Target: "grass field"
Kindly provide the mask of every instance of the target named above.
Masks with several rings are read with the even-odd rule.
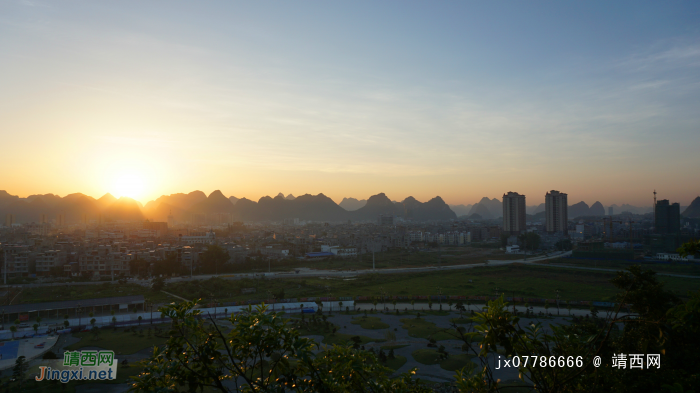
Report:
[[[400,319],[403,324],[402,328],[407,329],[410,337],[423,338],[427,339],[432,338],[437,341],[441,340],[458,339],[459,335],[452,329],[446,329],[438,328],[435,324],[424,319],[412,318]]]
[[[162,292],[153,290],[137,284],[121,284],[101,283],[103,284],[87,285],[55,286],[51,286],[32,288],[25,288],[14,301],[13,304],[21,304],[47,302],[69,300],[76,300],[96,298],[141,295],[145,298],[156,303],[166,303],[178,300],[169,296]]]
[[[320,324],[309,324],[308,328],[297,329],[302,336],[307,336],[314,335],[323,336],[321,343],[330,345],[334,344],[339,345],[343,345],[352,344],[351,337],[357,336],[361,339],[361,344],[366,344],[370,342],[383,342],[386,340],[375,339],[365,336],[340,333],[339,332],[333,333],[333,329],[338,327],[330,322],[328,330],[324,324],[318,323]]]
[[[395,358],[393,359],[389,359],[384,363],[381,364],[395,371],[402,367],[407,361],[407,358],[403,356],[395,356]]]
[[[278,293],[283,291],[286,298],[329,296],[380,296],[382,292],[392,295],[435,295],[440,287],[443,294],[456,295],[494,295],[497,289],[508,296],[546,298],[554,298],[558,289],[562,300],[582,300],[605,301],[612,300],[618,291],[610,282],[616,273],[545,267],[533,265],[514,264],[506,266],[492,266],[452,271],[423,272],[419,274],[363,274],[354,280],[311,278],[302,279],[296,278],[267,280],[247,278],[234,280],[218,279],[188,281],[168,284],[164,290],[187,299],[200,299],[222,302],[254,299],[263,300],[268,297],[267,292]],[[157,291],[135,284],[115,285],[108,282],[96,285],[83,285],[29,288],[25,288],[12,304],[134,295],[143,295],[147,300],[159,303],[166,303],[179,300]],[[452,253],[460,258],[468,256],[475,263],[481,263],[485,258],[505,259],[504,255],[495,255],[493,249],[465,248],[457,250],[443,249],[443,261]],[[699,279],[658,276],[659,280],[678,295],[686,297],[688,290],[697,290],[700,286]],[[390,253],[375,254],[386,264],[377,267],[395,267],[396,258],[408,258],[408,253]],[[678,274],[692,274],[695,267],[651,264],[643,265],[657,270],[672,269]],[[437,253],[429,252],[410,253],[411,257],[425,265],[434,262]],[[564,263],[593,267],[593,261],[564,259],[562,263],[555,261],[549,264],[553,266]],[[618,261],[609,261],[602,267],[620,269],[626,268],[630,264]],[[343,261],[333,268],[352,268],[351,261]],[[242,288],[257,288],[257,294],[241,294]],[[312,267],[324,268],[323,262],[315,262]],[[438,313],[439,303],[433,303],[433,310]],[[445,301],[443,308],[445,314],[449,308]],[[391,303],[387,302],[386,306],[393,310]],[[341,309],[336,303],[333,310]]]
[[[155,346],[162,346],[167,340],[167,338],[157,337],[154,334],[148,335],[148,327],[143,327],[138,335],[132,332],[127,332],[123,329],[101,329],[97,339],[92,333],[76,333],[72,335],[80,339],[80,341],[64,349],[72,351],[87,347],[96,347],[108,350],[113,350],[115,355],[130,354]],[[161,332],[160,336],[164,336],[165,332]]]
[[[377,317],[366,317],[362,316],[362,317],[353,318],[351,324],[358,325],[364,329],[376,330],[377,329],[385,329],[390,327],[389,325],[381,321],[381,319]]]
[[[639,264],[645,269],[650,269],[660,273],[678,274],[685,275],[700,276],[700,264],[661,263],[641,261],[632,262],[620,260],[596,260],[565,258],[560,258],[542,262],[554,265],[567,265],[583,267],[588,267],[612,269],[616,269],[623,270],[634,264]]]
[[[589,271],[516,264],[505,266],[492,266],[453,271],[440,271],[415,274],[368,274],[360,276],[354,281],[315,278],[299,279],[276,279],[272,280],[256,279],[227,280],[217,279],[171,284],[165,290],[190,299],[202,294],[209,298],[215,298],[220,301],[252,299],[264,300],[268,291],[276,293],[284,290],[285,297],[304,297],[327,296],[330,291],[333,296],[380,296],[383,290],[390,295],[436,295],[440,286],[443,294],[458,295],[495,295],[497,290],[507,296],[545,298],[554,298],[558,289],[562,300],[586,300],[601,301],[612,300],[618,291],[610,282],[616,273],[612,272]],[[659,276],[659,280],[676,293],[683,296],[690,290],[697,290],[700,284],[697,279]],[[240,288],[257,288],[257,294],[240,296]],[[443,303],[443,309],[446,314],[448,305]],[[433,302],[434,311],[439,306]]]
[[[416,361],[422,364],[427,365],[440,364],[440,367],[449,371],[454,371],[465,367],[471,360],[472,356],[465,354],[449,354],[447,359],[441,359],[441,355],[437,350],[431,349],[420,349],[413,352],[412,355]]]
[[[397,349],[403,348],[409,346],[409,344],[398,344],[396,345],[387,345],[381,346],[381,349],[388,351],[392,349],[396,350]]]
[[[468,324],[472,322],[471,318],[463,317],[461,318],[454,318],[450,319],[450,322],[457,324]]]

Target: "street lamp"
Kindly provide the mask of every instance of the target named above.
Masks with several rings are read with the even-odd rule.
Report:
[[[328,294],[329,310],[329,315],[333,314],[332,313],[332,302],[331,300],[332,294],[329,290]]]
[[[382,297],[382,301],[384,310],[386,309],[385,302],[385,291],[383,287],[380,287],[380,294]]]
[[[77,314],[79,318],[79,322],[78,327],[80,330],[81,322],[81,315],[82,311],[81,306],[79,303],[76,309],[76,314]]]

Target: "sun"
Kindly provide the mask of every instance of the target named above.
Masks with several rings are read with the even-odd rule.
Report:
[[[113,185],[114,196],[118,198],[124,196],[134,199],[137,199],[141,197],[144,191],[145,182],[143,177],[139,173],[130,171],[128,172],[122,173],[116,176]]]

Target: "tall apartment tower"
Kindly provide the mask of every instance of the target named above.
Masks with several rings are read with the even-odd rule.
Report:
[[[546,231],[549,233],[562,233],[566,235],[568,234],[567,226],[568,218],[568,209],[567,194],[554,190],[546,193],[545,198]]]
[[[15,215],[7,213],[9,214],[6,214],[5,225],[7,227],[11,227],[15,222],[14,216]]]
[[[514,235],[520,234],[520,233],[525,231],[526,227],[526,210],[525,195],[521,195],[515,192],[509,192],[503,195],[503,228],[504,232]]]
[[[655,211],[655,230],[657,234],[678,234],[680,231],[680,207],[679,203],[670,204],[668,200],[660,200],[656,202]]]

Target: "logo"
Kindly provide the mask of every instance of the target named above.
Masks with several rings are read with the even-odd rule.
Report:
[[[117,371],[118,359],[115,359],[113,351],[65,351],[63,360],[50,360],[51,366],[39,366],[40,371],[39,375],[35,377],[35,381],[50,380],[55,380],[65,383],[74,380],[112,380],[117,378]]]

